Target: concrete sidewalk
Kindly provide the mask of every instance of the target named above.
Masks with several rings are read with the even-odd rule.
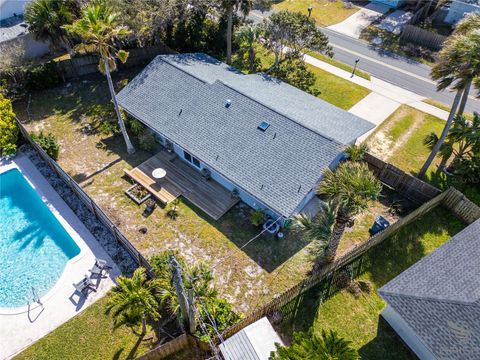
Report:
[[[417,94],[372,76],[370,81],[355,75],[352,77],[351,73],[320,60],[309,55],[304,55],[305,62],[335,75],[360,86],[370,89],[373,92],[367,96],[355,105],[348,111],[373,123],[378,126],[385,120],[403,104],[410,106],[418,110],[437,117],[444,120],[448,119],[448,112],[423,102],[426,98]]]

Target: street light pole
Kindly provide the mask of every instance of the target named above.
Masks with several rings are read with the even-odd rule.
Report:
[[[358,63],[360,60],[361,59],[357,59],[356,58],[355,63],[351,76],[352,78],[355,74],[355,73]]]
[[[310,18],[313,8],[311,5],[308,7],[308,18]]]

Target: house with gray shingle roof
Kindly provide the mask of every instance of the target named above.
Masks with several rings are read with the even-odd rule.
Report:
[[[389,304],[382,315],[404,341],[420,359],[480,360],[480,220],[477,220],[440,247],[378,290],[379,295]]]
[[[159,55],[123,89],[117,95],[118,104],[128,113],[150,128],[162,144],[172,146],[176,154],[197,170],[208,169],[212,179],[229,190],[236,189],[244,202],[254,208],[262,208],[271,214],[287,218],[299,212],[315,195],[315,189],[325,169],[335,167],[342,158],[344,148],[365,133],[373,128],[373,124],[274,78],[264,74],[247,75],[205,54],[196,54]]]

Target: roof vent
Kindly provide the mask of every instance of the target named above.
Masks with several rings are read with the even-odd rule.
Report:
[[[263,131],[263,132],[267,130],[270,125],[268,122],[262,121],[258,126],[257,128],[262,131]]]
[[[225,105],[226,108],[229,108],[232,102],[232,100],[231,99],[227,99]]]

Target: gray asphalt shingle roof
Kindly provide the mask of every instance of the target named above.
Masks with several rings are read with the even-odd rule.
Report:
[[[422,340],[425,345],[440,359],[480,359],[480,220],[477,220],[435,251],[405,271],[377,291],[409,325]]]
[[[348,112],[277,79],[262,73],[246,75],[231,67],[203,53],[196,53],[192,54],[166,55],[163,59],[179,68],[208,83],[212,83],[218,80],[299,123],[317,132],[344,144],[349,144],[368,131],[374,128],[373,124]]]
[[[251,82],[252,94],[242,92],[247,85],[235,86],[225,82],[226,75],[219,76],[225,72],[234,77],[246,77],[203,54],[186,54],[182,55],[158,56],[117,95],[118,103],[131,114],[191,153],[209,166],[277,212],[289,217],[319,180],[323,171],[337,158],[344,147],[340,142],[319,133],[259,101],[252,91],[260,88]],[[264,133],[256,128],[263,120],[271,124]],[[329,115],[321,112],[317,114],[320,122]],[[232,101],[231,106],[225,107],[227,98]],[[191,65],[197,57],[200,65]],[[204,66],[206,62],[220,65]]]

